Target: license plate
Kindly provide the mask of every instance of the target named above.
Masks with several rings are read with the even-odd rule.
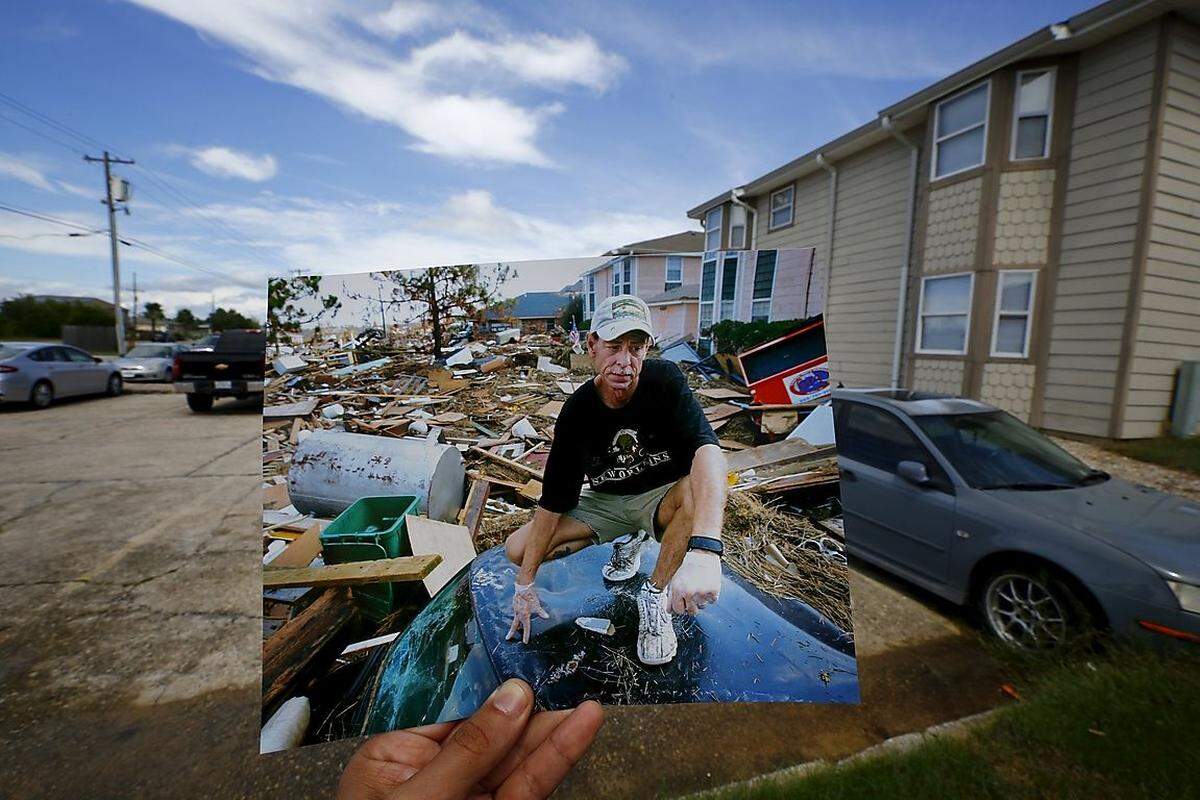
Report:
[[[215,381],[215,389],[232,389],[232,381]]]

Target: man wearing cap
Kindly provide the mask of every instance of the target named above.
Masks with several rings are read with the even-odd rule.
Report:
[[[533,614],[546,618],[533,581],[541,562],[573,553],[591,544],[614,543],[612,558],[601,572],[607,581],[627,581],[639,573],[642,546],[652,532],[661,542],[657,563],[638,593],[639,632],[636,655],[645,665],[668,663],[675,655],[677,643],[671,614],[695,613],[718,598],[721,584],[720,536],[726,493],[726,466],[717,439],[679,368],[667,360],[645,358],[653,337],[648,306],[635,295],[617,295],[604,300],[596,311],[585,344],[597,376],[570,396],[558,417],[539,504],[532,520],[513,533],[505,544],[508,557],[521,567],[516,574],[510,639],[520,636],[528,643]]]

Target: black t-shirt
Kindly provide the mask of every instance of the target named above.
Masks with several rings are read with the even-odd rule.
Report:
[[[678,366],[664,359],[645,360],[633,397],[623,408],[611,409],[604,404],[593,381],[589,381],[568,398],[556,422],[554,438],[545,471],[540,507],[563,514],[577,505],[585,474],[595,492],[624,495],[638,494],[674,482],[690,472],[694,452],[704,444],[717,444],[717,439]]]

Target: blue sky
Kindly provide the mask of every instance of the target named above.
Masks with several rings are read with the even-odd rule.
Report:
[[[165,260],[139,247],[122,248],[124,285],[136,270],[141,299],[206,311],[210,300],[262,317],[264,278],[292,269],[329,274],[444,263],[589,256],[628,242],[696,227],[686,209],[868,121],[884,106],[1051,22],[1062,20],[1094,3],[1059,0],[988,2],[573,3],[357,2],[350,0],[112,0],[86,3],[9,0],[0,39],[0,92],[139,162],[119,172],[133,184],[132,214],[118,219],[121,232],[192,265]],[[48,214],[96,231],[104,226],[100,169],[80,158],[101,148],[0,102],[0,203]],[[107,239],[102,235],[65,237],[71,229],[0,211],[0,297],[28,291],[110,296]],[[556,289],[573,279],[565,267],[526,276],[511,289]]]

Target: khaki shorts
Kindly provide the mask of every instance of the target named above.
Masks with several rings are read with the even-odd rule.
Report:
[[[596,492],[587,487],[583,487],[577,506],[565,514],[582,522],[591,529],[597,542],[601,544],[609,542],[623,535],[643,530],[660,539],[661,533],[657,528],[655,519],[660,502],[674,484],[668,484],[640,494],[630,495],[619,495]]]

